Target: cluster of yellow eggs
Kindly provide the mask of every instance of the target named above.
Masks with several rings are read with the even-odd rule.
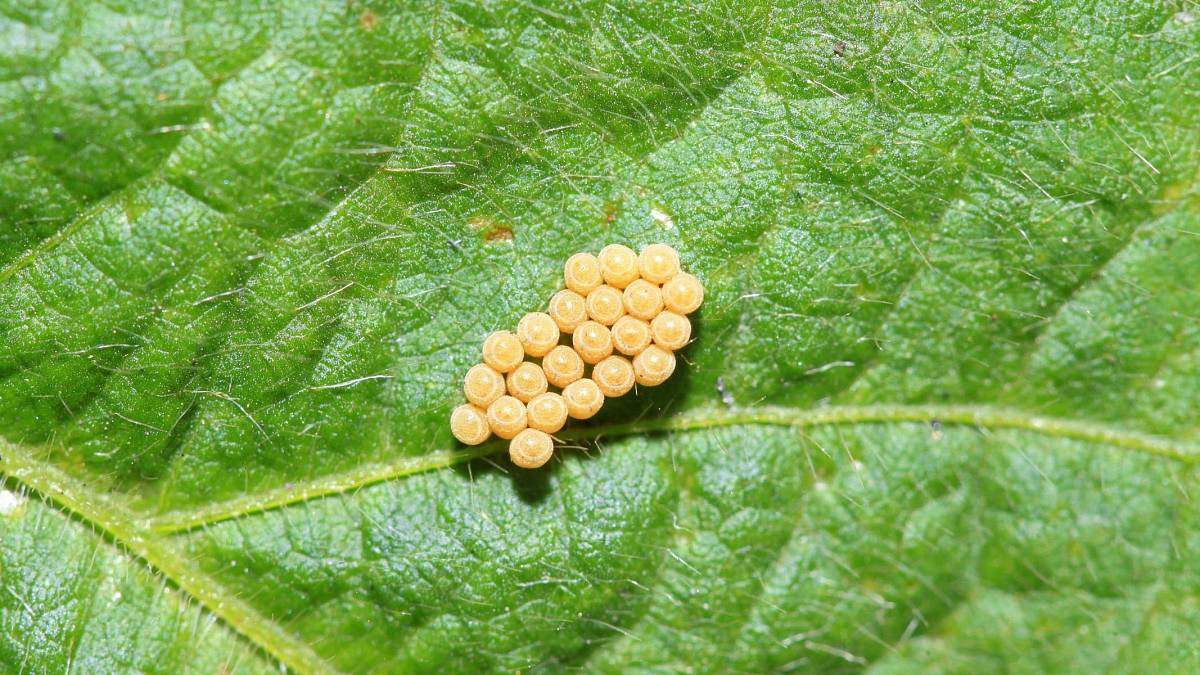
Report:
[[[483,363],[471,367],[464,380],[464,390],[468,403],[455,408],[451,416],[451,431],[463,444],[478,445],[494,435],[510,441],[510,456],[515,465],[535,469],[549,460],[553,453],[553,434],[564,426],[568,417],[585,420],[597,414],[606,399],[627,394],[635,385],[654,386],[663,383],[676,369],[675,351],[688,344],[692,327],[686,315],[698,309],[703,299],[703,287],[695,277],[681,270],[677,252],[668,245],[652,244],[638,254],[624,245],[608,245],[597,256],[580,252],[567,260],[564,272],[565,288],[551,298],[547,312],[531,312],[521,319],[515,332],[499,331],[488,336],[483,345]]]

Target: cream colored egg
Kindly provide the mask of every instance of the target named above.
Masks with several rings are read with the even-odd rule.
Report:
[[[678,255],[672,247],[664,244],[653,244],[643,248],[639,256],[639,270],[642,278],[652,283],[659,285],[665,283],[677,274],[680,270],[680,263]]]
[[[528,428],[515,435],[510,443],[510,459],[516,466],[527,469],[542,467],[553,456],[553,439],[545,432],[532,428]]]
[[[453,434],[458,440],[467,445],[478,445],[490,438],[491,432],[485,411],[472,404],[464,404],[459,406],[452,412],[450,420],[451,430]]]
[[[507,373],[513,370],[523,361],[525,353],[524,349],[517,337],[509,331],[496,331],[485,339],[482,350],[484,362],[499,373]]]
[[[644,386],[656,386],[666,381],[674,371],[676,364],[676,359],[673,353],[656,345],[651,345],[633,359],[633,365],[636,382]]]
[[[598,257],[601,272],[604,282],[618,289],[622,289],[640,277],[637,254],[633,250],[626,246],[618,244],[613,244],[603,248]]]

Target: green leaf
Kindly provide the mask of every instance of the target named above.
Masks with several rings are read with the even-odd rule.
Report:
[[[245,3],[51,2],[9,2],[0,14],[0,651],[2,671],[369,672],[543,670],[990,672],[1200,670],[1200,493],[1200,24],[1194,2],[583,2]],[[637,246],[668,241],[708,289],[692,342],[670,382],[609,403],[594,421],[570,426],[556,460],[542,471],[515,470],[502,443],[456,447],[446,421],[484,336],[545,305],[567,255],[617,241]]]

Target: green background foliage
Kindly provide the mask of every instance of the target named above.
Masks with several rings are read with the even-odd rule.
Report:
[[[1200,9],[1190,0],[851,2],[505,0],[188,2],[17,0],[0,11],[0,671],[27,672],[366,672],[547,670],[990,672],[1200,671],[1200,423]],[[709,290],[692,343],[670,383],[609,404],[593,422],[573,424],[557,460],[540,472],[513,469],[500,443],[456,448],[445,421],[484,336],[545,305],[568,254],[612,243],[671,242]]]

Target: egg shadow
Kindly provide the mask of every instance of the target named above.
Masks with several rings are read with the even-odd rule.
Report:
[[[553,478],[561,468],[562,458],[557,449],[554,457],[545,465],[536,469],[525,469],[517,466],[508,458],[508,440],[496,439],[488,442],[493,451],[464,463],[453,465],[452,470],[465,480],[474,481],[487,476],[504,476],[508,479],[517,495],[523,502],[533,505],[544,501],[551,495]]]
[[[674,373],[665,383],[652,387],[636,385],[634,390],[622,397],[606,400],[604,406],[599,413],[591,419],[581,423],[577,422],[573,425],[573,429],[580,431],[591,429],[601,432],[603,428],[642,420],[669,417],[681,406],[692,386],[692,377],[691,370],[686,362],[687,352],[686,348],[677,355],[677,365]]]
[[[694,329],[693,338],[688,345],[676,353],[676,369],[670,378],[662,384],[654,387],[637,386],[629,393],[622,397],[606,400],[603,408],[592,419],[582,422],[572,420],[569,424],[572,433],[577,435],[558,449],[561,454],[589,460],[594,459],[603,452],[607,429],[639,421],[664,420],[678,413],[686,401],[694,386],[694,367],[690,360],[690,354],[698,338],[699,331]],[[656,436],[663,432],[642,432],[648,436]]]
[[[555,454],[547,464],[537,469],[524,469],[513,464],[508,456],[508,440],[493,439],[487,443],[495,448],[485,455],[453,467],[454,471],[465,479],[471,480],[490,475],[506,475],[519,499],[528,504],[539,504],[552,495],[554,479],[567,461],[593,461],[601,455],[605,429],[640,420],[668,418],[677,412],[693,388],[693,366],[688,356],[702,335],[701,309],[689,316],[693,324],[692,340],[676,354],[676,369],[670,378],[661,385],[652,387],[636,386],[629,394],[615,399],[607,399],[599,413],[589,420],[583,421],[568,419],[566,429],[585,436],[556,444]]]
[[[682,405],[692,390],[694,369],[690,356],[696,343],[703,337],[701,308],[688,317],[692,324],[692,335],[689,343],[676,353],[676,367],[670,378],[662,384],[654,387],[637,386],[628,394],[619,398],[606,400],[604,406],[596,416],[585,422],[573,422],[572,428],[580,430],[607,427],[641,420],[666,418],[672,416]]]

